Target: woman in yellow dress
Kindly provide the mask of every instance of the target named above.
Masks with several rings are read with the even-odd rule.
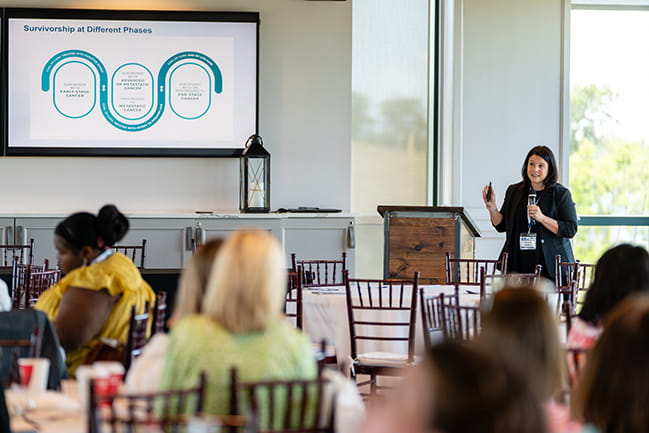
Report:
[[[45,291],[34,307],[45,312],[54,325],[62,346],[66,352],[66,363],[69,374],[73,377],[78,366],[82,364],[90,349],[102,338],[126,342],[128,331],[131,306],[135,305],[138,312],[144,311],[146,302],[153,304],[155,297],[153,290],[143,279],[138,269],[129,258],[110,247],[123,238],[129,227],[128,219],[113,205],[106,205],[95,215],[85,212],[72,214],[56,226],[54,242],[60,266],[64,276],[59,282]]]

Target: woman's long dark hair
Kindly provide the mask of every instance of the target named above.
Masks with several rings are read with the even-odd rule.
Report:
[[[579,316],[582,320],[589,322],[598,322],[623,299],[632,292],[649,291],[649,253],[643,247],[626,244],[622,244],[608,250],[602,255],[597,264],[593,281],[587,293],[582,310]]]
[[[96,216],[87,212],[82,212],[74,213],[58,224],[55,230],[55,234],[63,238],[71,249],[76,252],[80,251],[84,246],[90,246],[96,249],[101,249],[106,246],[112,246],[124,237],[129,228],[129,220],[113,205],[105,205],[100,210]]]
[[[649,372],[649,344],[649,297],[643,293],[630,295],[607,316],[603,333],[588,356],[584,371],[581,375],[572,402],[575,414],[594,426],[603,433],[644,433],[649,431]]]

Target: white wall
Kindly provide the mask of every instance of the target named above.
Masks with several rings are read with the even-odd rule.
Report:
[[[460,106],[452,120],[456,132],[452,143],[446,142],[443,146],[453,145],[453,173],[445,173],[446,181],[453,181],[452,197],[446,197],[446,201],[465,206],[485,236],[476,243],[476,257],[495,257],[502,246],[503,239],[493,231],[481,198],[481,188],[491,180],[500,206],[507,185],[520,181],[520,170],[528,149],[539,144],[547,144],[559,156],[561,137],[561,92],[562,0],[463,0],[458,7],[459,18],[456,22],[455,53],[461,59],[456,64],[455,78],[461,77],[461,82],[456,84],[456,101]]]
[[[305,205],[350,209],[351,75],[351,2],[310,2],[299,0],[108,0],[99,1],[39,0],[8,2],[0,0],[0,7],[25,7],[260,11],[260,37],[259,132],[271,154],[272,174],[271,208]],[[0,213],[67,211],[82,209],[97,210],[102,203],[113,202],[127,212],[218,210],[238,210],[238,159],[176,158],[129,158],[1,157],[0,162]]]

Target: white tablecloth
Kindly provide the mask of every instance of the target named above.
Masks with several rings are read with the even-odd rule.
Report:
[[[344,287],[330,287],[317,289],[303,289],[303,330],[311,337],[312,341],[317,343],[324,339],[335,347],[339,367],[343,369],[350,357],[350,339]],[[358,343],[357,349],[359,353],[381,351],[407,354],[407,342],[389,341],[364,341]],[[467,305],[476,305],[479,301],[479,286],[460,287],[460,304]],[[419,299],[417,299],[417,317],[415,325],[415,349],[417,354],[422,354],[424,349],[422,324],[421,320]],[[454,294],[454,285],[435,285],[433,286],[423,286],[425,295],[430,296],[437,295],[441,293]],[[380,335],[384,336],[403,335],[401,330],[390,327],[377,327],[373,330],[366,330],[371,335]],[[400,321],[408,322],[408,311],[389,311],[378,314],[373,312],[372,320],[382,315],[390,315],[392,320],[398,316]]]

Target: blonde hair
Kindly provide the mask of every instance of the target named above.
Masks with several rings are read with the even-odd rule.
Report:
[[[287,274],[283,254],[278,242],[268,232],[260,230],[235,231],[224,243],[215,261],[203,302],[203,314],[235,333],[247,333],[265,330],[272,322],[280,319],[287,282]]]
[[[200,313],[202,310],[202,304],[208,280],[218,251],[223,243],[223,239],[213,239],[198,247],[195,253],[185,267],[179,280],[178,289],[174,311],[172,316],[167,323],[171,327],[182,318],[191,314]]]
[[[563,387],[565,376],[565,369],[556,320],[549,306],[540,293],[531,287],[512,288],[508,287],[501,290],[494,295],[492,309],[483,314],[480,342],[488,350],[496,353],[516,369],[526,378],[536,396],[542,401],[558,395]]]

